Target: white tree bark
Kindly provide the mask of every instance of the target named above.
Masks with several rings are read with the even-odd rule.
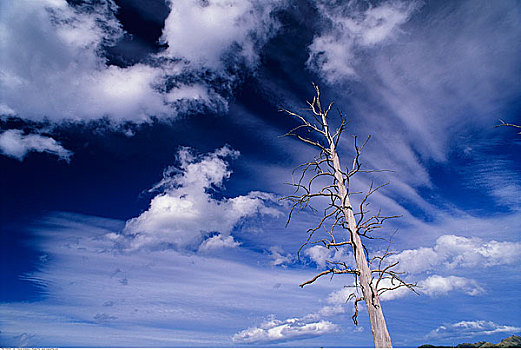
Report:
[[[352,168],[343,172],[337,150],[337,145],[346,123],[340,111],[340,127],[332,134],[327,118],[332,103],[324,110],[320,103],[320,91],[315,85],[316,95],[311,102],[308,102],[311,118],[307,118],[288,110],[282,110],[300,121],[299,125],[286,134],[292,136],[320,150],[320,154],[314,160],[301,165],[302,174],[298,182],[292,184],[296,189],[296,194],[284,197],[294,203],[290,212],[288,223],[295,208],[299,210],[310,206],[310,200],[321,197],[330,200],[318,225],[308,230],[308,238],[301,248],[310,243],[336,249],[341,246],[351,245],[357,268],[353,268],[343,261],[330,261],[328,268],[299,286],[303,287],[313,283],[319,278],[326,275],[349,274],[354,276],[354,286],[363,296],[352,294],[355,298],[355,314],[353,318],[355,324],[358,312],[357,303],[363,300],[367,306],[375,347],[389,349],[392,345],[378,296],[382,293],[402,287],[406,287],[413,291],[416,285],[403,281],[399,273],[392,269],[399,263],[384,264],[385,258],[392,254],[388,249],[380,256],[372,256],[369,262],[362,239],[372,239],[371,232],[381,227],[384,221],[398,216],[384,216],[378,213],[369,217],[365,216],[368,197],[383,186],[371,187],[354,213],[349,196],[350,192],[350,179],[359,172],[371,173],[377,170],[362,170],[359,158],[364,145],[358,147],[355,136],[355,146],[356,154],[354,158]],[[314,180],[325,178],[332,179],[333,184],[325,185],[319,190],[315,189]],[[326,238],[311,241],[315,233],[322,228],[326,229]],[[342,228],[349,231],[349,240],[345,239],[343,234],[339,241],[336,232]],[[379,287],[379,283],[386,279],[392,286]],[[377,267],[371,268],[376,261]]]
[[[333,163],[335,179],[338,192],[341,198],[341,207],[350,231],[350,239],[353,252],[359,274],[358,276],[363,296],[368,311],[375,347],[380,348],[391,348],[392,344],[380,303],[377,290],[372,284],[372,273],[359,235],[356,221],[342,173],[340,162],[334,141],[330,136],[328,138],[330,157]],[[327,135],[330,135],[329,128],[325,115],[322,115],[322,122]]]

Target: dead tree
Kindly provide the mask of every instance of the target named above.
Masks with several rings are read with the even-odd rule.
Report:
[[[323,109],[320,100],[320,89],[313,84],[316,93],[311,102],[307,102],[309,116],[305,117],[300,114],[284,109],[280,110],[297,119],[299,124],[286,134],[318,149],[320,154],[312,161],[305,163],[296,168],[302,170],[298,180],[291,184],[295,189],[295,194],[283,198],[292,202],[288,223],[295,210],[299,211],[309,207],[316,212],[310,202],[322,198],[328,203],[324,209],[322,218],[316,226],[309,229],[307,239],[299,251],[305,246],[312,244],[320,245],[329,249],[338,249],[344,246],[351,246],[356,266],[350,266],[346,261],[327,261],[328,268],[300,285],[300,288],[313,283],[323,276],[344,274],[353,275],[355,293],[351,294],[350,299],[354,299],[355,313],[352,318],[357,324],[358,302],[364,301],[368,311],[375,347],[384,348],[392,346],[379,298],[382,293],[402,287],[413,289],[415,285],[404,282],[399,273],[394,270],[398,262],[388,264],[386,259],[392,254],[388,248],[383,252],[370,257],[366,245],[367,241],[375,239],[373,231],[381,227],[385,221],[397,216],[384,216],[379,212],[370,216],[367,206],[369,197],[385,185],[379,186],[371,185],[367,193],[363,195],[355,212],[350,196],[355,193],[351,191],[350,182],[356,174],[375,172],[375,170],[363,170],[360,159],[361,153],[369,138],[361,146],[354,137],[354,158],[350,168],[342,168],[337,148],[346,124],[343,114],[339,111],[340,124],[334,132],[328,121],[328,115],[332,107],[333,102]],[[326,238],[316,238],[320,231]]]
[[[505,126],[512,127],[516,128],[521,129],[521,125],[513,124],[504,122],[503,120],[500,120],[501,124],[495,126],[498,127]],[[517,133],[521,135],[521,131],[519,132]]]

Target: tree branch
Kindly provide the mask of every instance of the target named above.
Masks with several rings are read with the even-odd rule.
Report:
[[[324,271],[316,275],[311,279],[299,285],[299,287],[303,288],[306,285],[314,283],[317,279],[323,276],[330,274],[356,274],[360,273],[356,270],[346,269],[342,270],[334,268],[330,268],[330,269]]]

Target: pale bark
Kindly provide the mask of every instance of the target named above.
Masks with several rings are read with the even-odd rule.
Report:
[[[362,296],[353,293],[350,298],[355,297],[355,313],[352,318],[357,324],[358,302],[365,301],[371,326],[375,347],[382,348],[391,348],[392,344],[387,328],[379,298],[382,293],[402,287],[406,287],[414,291],[415,284],[406,283],[401,279],[400,274],[392,269],[397,263],[385,266],[384,261],[391,253],[388,248],[382,256],[373,256],[369,262],[362,239],[374,239],[372,231],[381,227],[384,221],[397,216],[383,216],[379,213],[368,218],[365,216],[368,197],[383,186],[371,187],[359,205],[359,210],[355,213],[351,204],[349,182],[351,178],[358,173],[372,173],[376,170],[363,170],[359,157],[365,144],[359,147],[355,139],[355,148],[356,154],[353,160],[352,168],[343,172],[337,149],[337,145],[346,124],[341,112],[339,112],[341,124],[333,134],[327,119],[332,103],[324,110],[320,103],[320,90],[315,86],[316,94],[312,102],[308,102],[311,118],[307,118],[288,110],[283,111],[299,120],[299,125],[286,134],[292,136],[320,150],[320,154],[314,160],[301,165],[302,173],[299,180],[292,185],[296,188],[296,193],[303,191],[301,195],[291,195],[284,198],[294,203],[289,214],[288,223],[294,210],[300,210],[311,206],[310,201],[319,197],[330,199],[329,206],[324,210],[324,214],[318,225],[308,230],[308,238],[301,248],[309,244],[319,244],[329,249],[351,244],[357,268],[350,268],[347,263],[340,261],[329,261],[329,268],[319,273],[299,286],[303,287],[313,283],[321,277],[326,275],[349,274],[354,276],[354,287]],[[332,184],[323,187],[317,191],[312,188],[315,180],[324,177],[332,179]],[[312,236],[323,227],[329,236],[325,238],[311,241]],[[348,230],[350,238],[338,240],[335,232],[341,228]],[[379,283],[384,280],[391,281],[391,287],[379,287]],[[376,261],[378,266],[372,270],[371,266]],[[308,171],[313,174],[306,178]]]
[[[336,149],[335,144],[331,138],[327,136],[330,148],[329,149],[331,159],[333,163],[336,184],[341,200],[341,209],[349,227],[351,244],[359,275],[360,285],[367,309],[371,325],[375,348],[391,348],[392,345],[377,292],[372,285],[372,274],[363,247],[350,201],[342,173],[340,161]],[[330,135],[329,128],[325,115],[322,115],[322,121],[326,134]]]

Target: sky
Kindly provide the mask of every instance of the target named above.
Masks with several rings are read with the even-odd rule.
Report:
[[[502,122],[521,124],[521,3],[514,0],[403,1],[241,0],[5,0],[0,3],[0,228],[1,232],[0,345],[14,347],[371,347],[373,343],[366,309],[361,305],[357,325],[350,320],[354,311],[349,276],[326,277],[302,288],[298,286],[329,267],[330,258],[352,263],[352,254],[346,249],[333,250],[306,244],[307,232],[321,217],[309,209],[294,214],[287,225],[290,204],[281,198],[292,193],[293,169],[317,155],[313,147],[283,135],[297,125],[297,120],[279,111],[282,107],[306,115],[306,102],[314,97],[313,81],[320,87],[323,103],[334,101],[330,123],[338,123],[338,110],[350,120],[337,149],[345,167],[353,163],[353,136],[370,139],[361,156],[364,168],[392,170],[359,175],[351,183],[353,192],[366,192],[371,184],[390,183],[370,197],[371,210],[401,217],[387,222],[378,235],[393,238],[393,259],[407,281],[418,283],[417,295],[403,288],[380,296],[393,345],[401,347],[483,341],[495,342],[521,331],[519,292],[521,285],[521,137],[515,127],[495,127]],[[367,241],[369,255],[379,255],[386,247],[385,241]],[[362,197],[353,193],[352,202],[359,203]]]

